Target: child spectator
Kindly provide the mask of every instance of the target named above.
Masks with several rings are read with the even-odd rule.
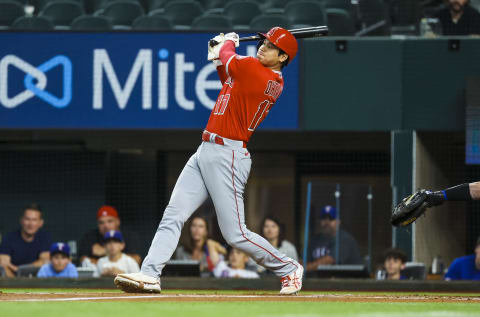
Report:
[[[213,271],[214,276],[218,278],[259,278],[259,276],[256,272],[245,269],[246,265],[249,260],[249,258],[246,253],[238,249],[232,248],[229,253],[228,259],[230,260],[228,266],[225,261],[219,260]]]
[[[123,253],[125,245],[122,233],[119,231],[112,230],[105,233],[104,237],[105,241],[105,249],[107,255],[99,259],[97,265],[98,271],[101,276],[116,276],[117,274],[128,273],[135,273],[140,271],[138,263],[131,257]]]
[[[407,256],[402,250],[393,248],[385,251],[383,259],[384,259],[384,265],[386,273],[386,280],[404,280],[407,278],[400,273],[405,268],[405,264],[407,260]]]
[[[42,278],[54,277],[65,278],[78,278],[78,273],[76,267],[71,263],[70,250],[68,244],[58,242],[51,245],[50,250],[50,263],[45,264],[42,266],[37,274],[37,277]]]

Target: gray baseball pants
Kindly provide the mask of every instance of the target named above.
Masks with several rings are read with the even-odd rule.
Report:
[[[293,273],[300,264],[280,252],[261,236],[248,230],[245,225],[243,196],[245,187],[251,167],[251,159],[248,150],[239,146],[221,145],[209,142],[202,142],[195,154],[192,155],[178,178],[168,205],[154,237],[147,256],[144,260],[141,269],[141,273],[154,277],[159,278],[165,264],[172,256],[178,244],[181,232],[184,224],[192,214],[210,195],[214,204],[220,229],[228,244],[245,252],[249,255],[258,263],[271,270],[278,276],[282,277]]]

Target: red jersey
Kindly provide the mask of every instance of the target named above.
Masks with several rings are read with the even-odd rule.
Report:
[[[206,130],[226,138],[236,140],[247,142],[255,130],[265,118],[281,93],[283,89],[283,80],[281,72],[274,71],[262,65],[257,58],[235,55],[234,45],[232,41],[227,41],[222,48],[220,52],[220,59],[223,65],[216,68],[223,86],[218,97],[215,105],[210,115]]]

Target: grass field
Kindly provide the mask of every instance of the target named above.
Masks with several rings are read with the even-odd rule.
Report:
[[[157,317],[180,316],[211,317],[215,316],[230,317],[279,317],[350,316],[354,317],[379,316],[401,317],[446,316],[458,317],[471,316],[480,316],[480,296],[473,294],[380,293],[316,292],[303,292],[298,296],[289,297],[277,296],[276,292],[248,291],[166,291],[158,296],[133,296],[127,297],[122,293],[112,290],[62,289],[0,289],[0,316],[31,317],[45,317],[49,316],[62,317],[80,317],[103,316],[126,317],[153,316]]]

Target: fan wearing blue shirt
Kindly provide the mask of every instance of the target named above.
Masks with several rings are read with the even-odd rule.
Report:
[[[450,266],[445,276],[445,280],[480,280],[480,236],[477,241],[474,255],[460,257],[454,260]]]
[[[0,264],[4,269],[8,277],[14,277],[18,270],[18,266],[23,265],[32,265],[38,267],[49,262],[49,248],[52,242],[49,233],[41,230],[44,222],[41,210],[37,204],[32,204],[24,209],[20,222],[21,227],[16,231],[9,232],[4,237],[0,246]]]
[[[50,258],[51,262],[42,266],[38,272],[37,277],[42,278],[55,277],[74,278],[78,278],[78,273],[76,268],[71,262],[70,254],[70,250],[69,245],[61,242],[58,242],[51,245],[50,252]]]

